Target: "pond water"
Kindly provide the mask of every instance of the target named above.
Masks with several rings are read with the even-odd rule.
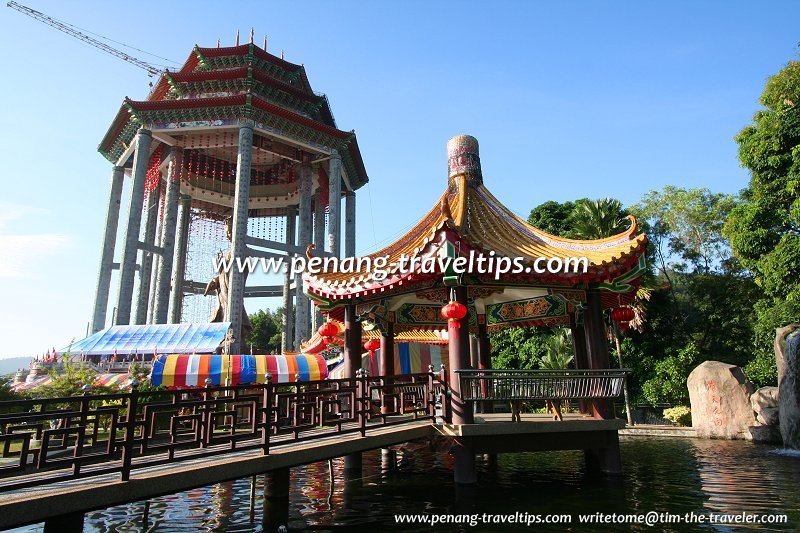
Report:
[[[394,516],[399,513],[449,513],[536,514],[567,513],[574,516],[572,526],[534,526],[448,525],[434,530],[463,531],[715,531],[800,531],[800,454],[746,442],[674,438],[621,437],[624,475],[617,479],[588,477],[584,470],[583,452],[571,451],[505,454],[477,459],[479,484],[475,489],[457,490],[452,481],[452,460],[448,454],[424,448],[398,452],[395,471],[382,468],[380,451],[365,453],[362,479],[343,483],[343,460],[333,460],[333,485],[328,462],[292,469],[290,506],[288,523],[290,531],[432,531],[431,526],[397,526]],[[250,479],[229,482],[152,500],[149,505],[147,530],[165,532],[200,531],[262,531],[263,477],[258,477],[254,517],[250,513]],[[787,524],[722,526],[718,525],[690,526],[683,524],[586,526],[578,524],[578,513],[646,513],[652,511],[668,513],[777,513],[789,515]],[[142,531],[143,501],[87,514],[85,531],[106,532]],[[16,531],[42,531],[40,525],[21,528]]]

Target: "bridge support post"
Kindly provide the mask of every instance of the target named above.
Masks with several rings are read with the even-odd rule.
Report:
[[[44,533],[81,533],[84,528],[84,513],[80,512],[73,512],[49,518],[44,522]]]
[[[289,506],[290,474],[290,469],[287,467],[265,473],[263,516],[262,523],[264,531],[272,532],[277,531],[282,526],[286,527],[288,522]]]
[[[587,470],[590,474],[620,475],[622,472],[622,465],[618,433],[615,429],[614,431],[605,431],[605,446],[598,449],[584,450]]]
[[[475,454],[469,442],[460,441],[451,449],[451,453],[454,457],[454,480],[457,485],[476,485],[477,479],[475,468]]]

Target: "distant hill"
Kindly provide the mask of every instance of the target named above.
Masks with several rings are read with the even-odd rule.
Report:
[[[34,359],[31,357],[26,357],[16,357],[0,359],[0,375],[10,374],[16,372],[17,369],[22,368],[28,368],[29,363]]]

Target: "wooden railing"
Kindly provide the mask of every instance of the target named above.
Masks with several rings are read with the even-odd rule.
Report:
[[[628,370],[573,370],[457,370],[460,378],[462,398],[467,401],[500,400],[570,400],[615,398],[622,394]]]
[[[118,472],[122,480],[127,480],[135,469],[228,453],[235,450],[259,450],[268,455],[270,447],[335,435],[354,433],[365,435],[374,428],[434,419],[441,389],[438,373],[369,377],[361,370],[355,378],[281,384],[269,384],[147,392],[134,389],[126,393],[0,402],[0,491],[45,484],[70,479]]]
[[[443,367],[436,373],[432,368],[426,373],[386,376],[369,376],[361,369],[354,378],[305,382],[202,388],[187,390],[141,391],[134,387],[130,392],[57,398],[5,401],[0,403],[0,492],[72,479],[117,473],[124,482],[136,469],[246,450],[257,450],[269,455],[271,447],[339,435],[358,433],[363,436],[376,428],[425,421],[448,420],[450,392]],[[606,370],[584,371],[464,371],[459,371],[463,400],[586,399],[613,398],[621,393],[626,372]]]

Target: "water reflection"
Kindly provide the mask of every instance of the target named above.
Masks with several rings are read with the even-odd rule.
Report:
[[[573,514],[603,512],[630,513],[662,512],[677,513],[788,513],[790,523],[770,526],[744,525],[736,529],[706,525],[703,529],[711,531],[800,531],[800,456],[745,442],[630,437],[621,439],[624,473],[622,479],[593,478],[586,474],[581,451],[506,454],[477,457],[479,487],[463,490],[452,483],[452,458],[445,452],[431,450],[426,446],[411,446],[397,451],[394,468],[390,468],[380,450],[364,454],[362,477],[344,482],[344,461],[321,462],[292,470],[288,523],[290,530],[341,531],[369,531],[399,530],[393,518],[396,513],[568,513]],[[264,505],[264,479],[257,477],[254,514],[250,513],[250,478],[151,500],[148,531],[170,532],[191,531],[271,531],[262,524]],[[86,531],[113,532],[142,531],[143,502],[87,514]],[[632,526],[589,529],[573,524],[572,531],[694,531],[702,528],[683,525]],[[497,527],[452,526],[451,531],[497,531]],[[532,531],[528,526],[505,526],[502,531]],[[41,526],[19,529],[19,531],[41,531]],[[536,531],[565,531],[564,526]],[[406,531],[432,531],[428,526]]]

